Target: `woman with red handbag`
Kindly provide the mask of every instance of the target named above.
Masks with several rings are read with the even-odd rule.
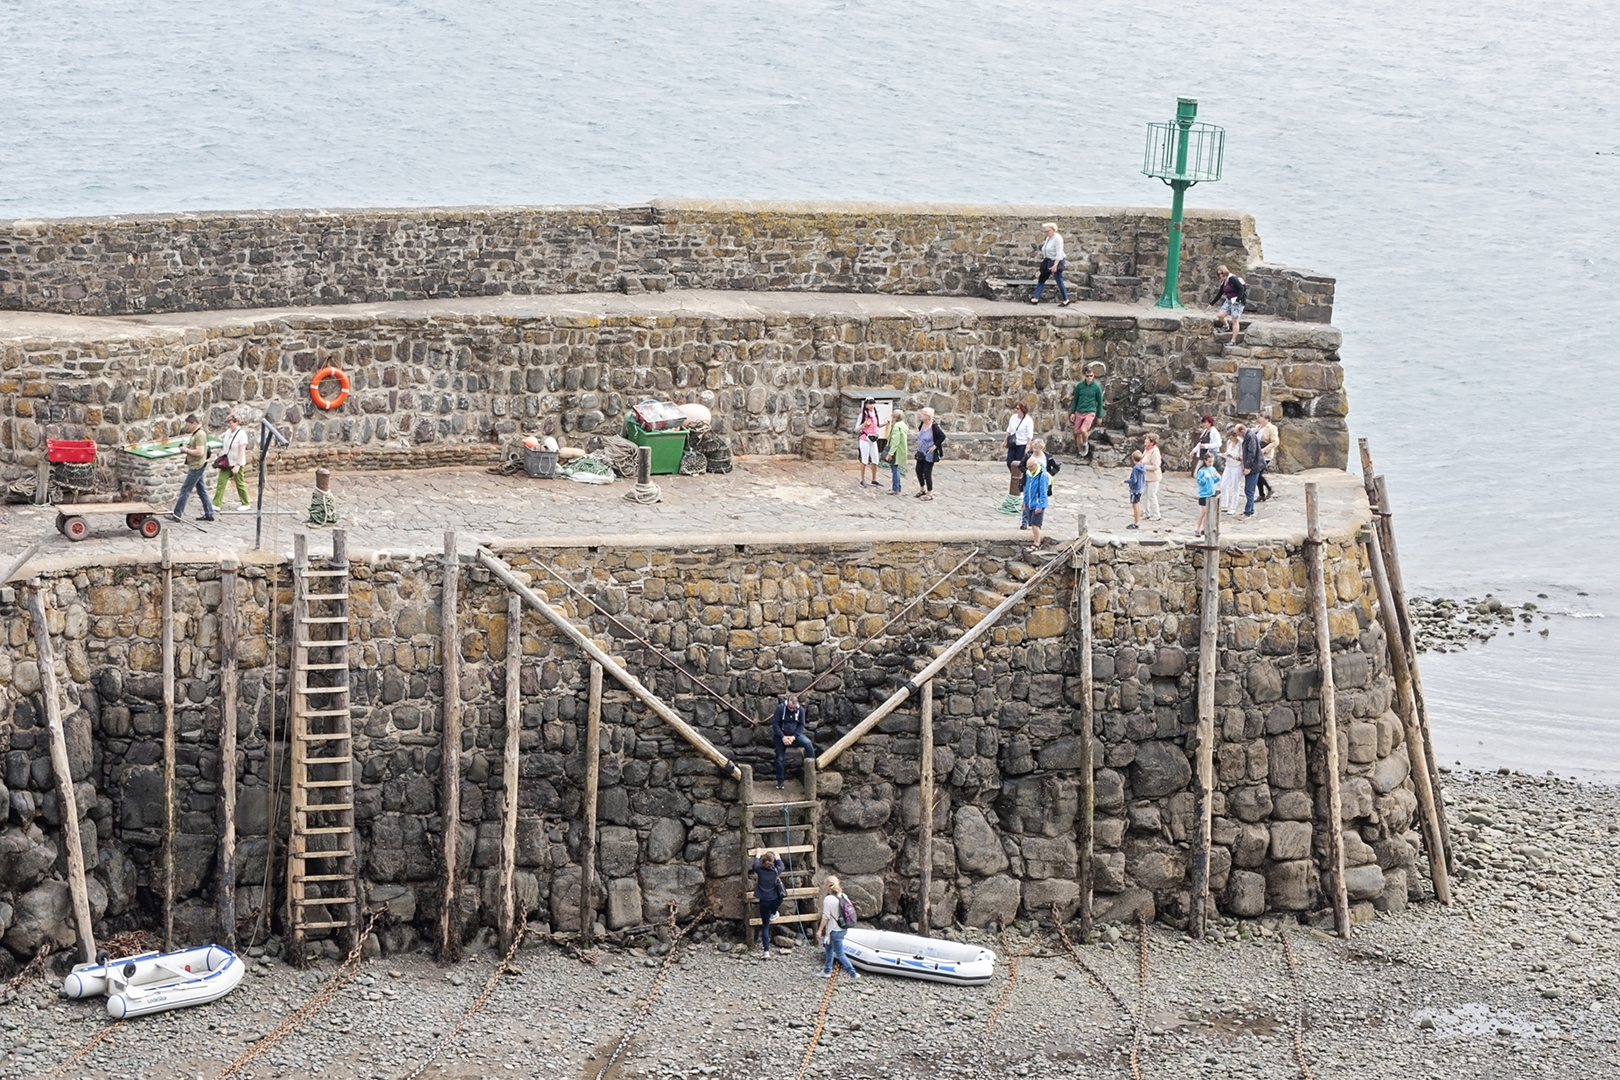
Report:
[[[248,432],[242,429],[239,418],[233,414],[228,419],[221,452],[214,462],[218,473],[213,501],[217,510],[224,510],[223,501],[228,482],[233,481],[242,504],[241,510],[246,511],[251,509],[246,483],[245,474],[249,443]]]

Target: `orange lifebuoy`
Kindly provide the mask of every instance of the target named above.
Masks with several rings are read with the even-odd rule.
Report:
[[[332,366],[328,366],[315,373],[310,383],[309,394],[314,404],[324,410],[336,409],[345,402],[349,394],[351,383],[346,373]],[[319,385],[328,378],[335,378],[341,387],[335,398],[328,400],[322,395]]]

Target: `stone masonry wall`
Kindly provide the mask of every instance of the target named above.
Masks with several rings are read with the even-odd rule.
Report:
[[[545,548],[504,555],[725,752],[765,775],[770,757],[762,717],[787,688],[799,689],[968,552],[968,544],[873,543],[682,549]],[[1079,731],[1068,571],[937,678],[934,920],[984,924],[1076,906]],[[1142,906],[1186,912],[1195,720],[1198,553],[1179,545],[1093,548],[1097,890],[1104,915]],[[1299,551],[1279,544],[1228,550],[1224,559],[1213,884],[1221,908],[1238,915],[1319,908],[1326,822],[1312,638]],[[48,579],[48,609],[59,662],[96,916],[108,930],[155,923],[162,819],[159,590],[153,566],[94,567]],[[520,903],[540,921],[566,928],[577,918],[586,661],[538,615],[524,616],[521,718],[507,718],[503,703],[506,588],[469,565],[461,588],[464,905],[459,918],[468,931],[493,919],[499,850],[500,756],[508,721],[523,724],[518,853]],[[390,911],[379,936],[386,950],[413,948],[436,921],[440,704],[437,565],[382,560],[353,567],[356,806],[367,900]],[[599,851],[603,922],[613,930],[662,919],[671,901],[686,915],[706,900],[727,918],[743,914],[735,785],[611,681],[604,696]],[[1356,548],[1334,541],[1326,551],[1345,775],[1344,821],[1352,901],[1396,909],[1418,893],[1412,794],[1379,633]],[[0,739],[7,818],[0,830],[0,941],[18,957],[71,938],[55,805],[28,617],[16,589],[0,590]],[[918,723],[915,707],[900,710],[823,774],[822,866],[841,872],[864,916],[895,926],[915,917]],[[218,791],[218,569],[196,564],[176,569],[180,934],[195,941],[211,937]],[[1009,543],[992,542],[912,616],[806,695],[816,739],[823,748],[1034,571]],[[269,572],[280,579],[278,736],[285,728],[289,585],[285,567],[243,569],[239,776],[239,907],[244,919],[259,908],[271,833],[285,834],[285,807],[269,809],[271,752],[285,781],[286,745],[270,743]],[[607,621],[606,611],[676,658],[742,713],[724,708]],[[592,599],[578,600],[540,568],[548,565]]]
[[[1192,442],[1202,412],[1233,420],[1239,366],[1261,367],[1263,400],[1283,431],[1282,471],[1346,466],[1349,444],[1337,329],[1298,323],[1254,323],[1242,347],[1218,345],[1207,315],[1154,311],[1094,317],[1077,313],[984,315],[965,310],[908,317],[778,314],[726,319],[687,312],[630,316],[354,316],[300,313],[205,329],[151,329],[150,336],[0,341],[0,479],[31,471],[48,438],[91,438],[105,447],[101,463],[112,483],[117,447],[171,437],[192,411],[217,432],[228,410],[267,416],[294,440],[271,459],[306,467],[314,461],[344,467],[441,463],[460,446],[479,461],[497,451],[496,441],[523,432],[574,436],[619,432],[619,416],[647,395],[711,404],[717,429],[739,454],[799,453],[805,434],[836,431],[839,392],[848,386],[903,389],[905,408],[933,406],[948,431],[992,433],[982,453],[994,455],[1014,399],[1032,401],[1038,430],[1068,447],[1068,396],[1085,363],[1103,362],[1109,406],[1102,443],[1159,431],[1174,462]],[[309,375],[330,363],[351,375],[349,401],[328,413],[313,408],[307,394]]]
[[[1133,301],[1158,294],[1169,230],[1165,209],[665,200],[641,207],[522,207],[218,213],[0,222],[0,308],[101,314],[329,304],[515,294],[709,288],[980,295],[988,278],[1033,278],[1041,221],[1055,220],[1066,237],[1071,277],[1082,298]],[[1294,320],[1330,322],[1333,280],[1290,268],[1265,266],[1252,217],[1234,211],[1192,211],[1185,221],[1183,285],[1189,300],[1208,297],[1219,261],[1251,276],[1254,311]]]

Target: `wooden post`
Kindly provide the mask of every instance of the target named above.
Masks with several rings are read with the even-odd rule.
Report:
[[[573,624],[512,572],[511,568],[490,552],[480,549],[477,556],[480,562],[598,664],[622,686],[644,703],[700,752],[734,778],[740,778],[740,768],[664,702],[614,660]]]
[[[8,566],[0,575],[0,585],[4,585],[43,547],[44,541],[35,541],[22,551]]]
[[[38,666],[50,740],[50,754],[61,820],[61,828],[67,858],[70,893],[75,919],[81,962],[92,963],[96,953],[91,913],[88,898],[82,842],[79,830],[80,818],[66,744],[59,688],[56,677],[54,651],[52,647],[40,584],[37,579],[29,584],[29,603],[36,649],[36,661]]]
[[[902,704],[925,683],[934,677],[958,655],[987,633],[1010,611],[1020,603],[1047,577],[1066,564],[1075,546],[1071,544],[996,607],[908,681],[816,759],[817,769],[826,769],[845,751]]]
[[[460,565],[455,532],[445,532],[442,566],[441,610],[441,676],[443,699],[441,751],[441,808],[443,824],[443,861],[438,953],[440,961],[450,962],[460,958],[461,948],[457,887],[460,802],[460,757],[462,740],[459,695],[459,641],[457,615]]]
[[[1377,528],[1371,527],[1365,532],[1367,550],[1379,606],[1379,614],[1386,636],[1387,649],[1396,686],[1396,709],[1405,728],[1410,770],[1422,812],[1425,840],[1436,897],[1442,904],[1450,905],[1451,899],[1442,841],[1422,735],[1418,725],[1411,681],[1394,601],[1390,589]]]
[[[503,829],[499,924],[500,947],[503,955],[509,950],[516,928],[515,871],[521,719],[521,627],[522,605],[519,597],[509,596],[505,668],[505,713],[506,735],[503,764]]]
[[[1092,931],[1094,891],[1095,766],[1093,755],[1095,738],[1092,610],[1090,596],[1089,533],[1086,515],[1079,516],[1079,546],[1074,558],[1075,576],[1075,614],[1079,640],[1078,645],[1081,745],[1080,768],[1081,773],[1079,859],[1079,915],[1081,942],[1088,942]]]
[[[42,457],[36,466],[36,488],[33,499],[33,504],[39,506],[49,505],[51,500],[50,493],[51,466],[47,457]]]
[[[1328,795],[1329,862],[1333,878],[1333,906],[1336,932],[1344,939],[1350,936],[1349,910],[1345,882],[1345,875],[1340,765],[1337,740],[1336,697],[1322,539],[1319,522],[1318,485],[1309,481],[1305,486],[1308,572],[1320,676],[1320,701]]]
[[[1455,872],[1454,852],[1433,743],[1432,732],[1418,665],[1415,635],[1394,532],[1387,486],[1383,475],[1376,475],[1373,482],[1376,503],[1373,508],[1379,528],[1386,568],[1402,631],[1402,639],[1410,672],[1418,722],[1423,735],[1424,750],[1428,763],[1448,872]]]
[[[228,556],[220,561],[221,599],[219,611],[221,724],[219,742],[220,768],[220,834],[218,874],[218,919],[222,945],[233,952],[236,948],[235,863],[236,766],[238,709],[238,631],[239,627],[238,564],[236,558]]]
[[[165,829],[163,851],[163,947],[166,952],[175,948],[173,930],[175,895],[174,849],[176,829],[175,653],[173,602],[173,572],[169,538],[170,530],[162,531],[161,553],[162,587],[161,633],[162,637],[163,746],[164,813]]]
[[[597,807],[600,769],[600,724],[604,669],[601,664],[592,661],[589,671],[589,689],[584,756],[585,769],[584,812],[584,829],[581,843],[580,922],[580,941],[589,942],[594,936],[594,896],[596,888]]]
[[[1218,638],[1220,595],[1220,509],[1219,500],[1212,498],[1207,503],[1208,511],[1202,577],[1202,600],[1197,695],[1198,710],[1196,775],[1199,807],[1198,839],[1193,861],[1192,888],[1193,916],[1189,929],[1194,938],[1202,940],[1207,930],[1209,899],[1209,866],[1212,838],[1212,803],[1214,786],[1215,703],[1214,696],[1218,665]]]
[[[933,707],[933,689],[931,680],[922,685],[920,701],[920,742],[919,834],[918,849],[920,868],[919,896],[920,906],[918,925],[920,934],[925,937],[931,934],[932,840],[935,797]]]

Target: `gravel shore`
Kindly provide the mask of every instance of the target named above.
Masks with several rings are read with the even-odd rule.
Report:
[[[1455,773],[1446,787],[1462,874],[1451,909],[1426,902],[1358,927],[1348,944],[1289,920],[1286,927],[1303,989],[1301,1045],[1315,1077],[1620,1077],[1620,789],[1514,774]],[[404,1077],[441,1045],[425,1076],[439,1080],[518,1076],[595,1078],[628,1028],[631,1037],[609,1077],[797,1077],[828,984],[818,977],[820,950],[800,945],[764,963],[714,927],[700,927],[684,940],[650,1009],[636,1007],[660,973],[662,948],[597,951],[593,966],[550,944],[522,950],[482,1010],[452,1039],[450,1034],[498,966],[487,948],[446,969],[419,955],[368,961],[331,1004],[243,1068],[244,1078]],[[869,1078],[1127,1076],[1135,1023],[1115,998],[1137,1005],[1139,945],[1134,927],[1115,928],[1081,953],[1112,994],[1044,929],[1018,927],[1005,938],[1019,958],[1013,981],[1005,945],[992,934],[965,934],[1003,953],[990,986],[957,988],[878,977],[837,979],[808,1076]],[[1195,943],[1166,926],[1150,928],[1141,1063],[1143,1077],[1299,1077],[1293,1038],[1299,1006],[1281,940],[1282,921],[1224,923],[1218,940]],[[336,967],[327,961],[303,973],[271,960],[254,960],[252,976],[216,1005],[132,1020],[67,1068],[65,1078],[210,1078],[298,1007]],[[47,1075],[108,1024],[101,1001],[57,1001],[53,983],[37,982],[0,1008],[0,1077]]]

